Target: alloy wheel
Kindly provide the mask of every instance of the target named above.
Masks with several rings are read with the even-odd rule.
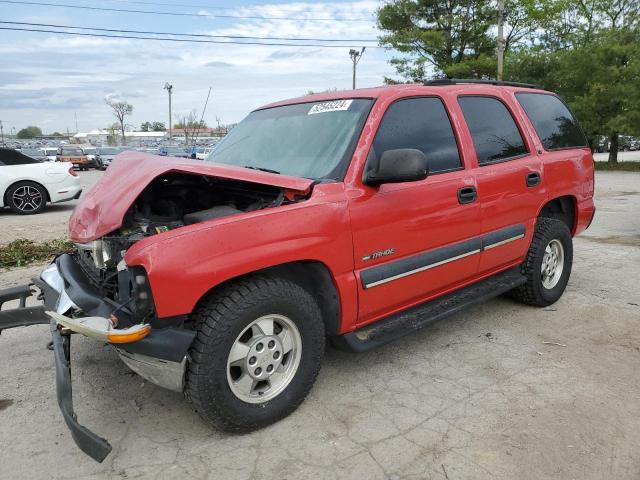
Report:
[[[274,314],[269,314],[261,317],[249,324],[235,340],[230,350],[227,363],[227,379],[231,390],[237,398],[248,403],[261,403],[271,400],[279,394],[291,383],[299,366],[302,349],[302,342],[300,333],[294,322],[286,316]]]
[[[541,269],[541,274],[542,284],[545,289],[552,289],[557,285],[562,275],[564,267],[564,249],[561,242],[556,239],[552,239],[546,247],[544,252]]]
[[[37,210],[42,204],[44,200],[40,191],[36,188],[29,185],[18,187],[13,193],[12,200],[17,209],[23,212],[31,212]]]

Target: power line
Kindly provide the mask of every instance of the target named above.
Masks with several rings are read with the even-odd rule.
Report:
[[[98,37],[103,38],[128,39],[176,42],[189,43],[214,44],[223,44],[268,46],[289,47],[344,48],[349,48],[354,45],[320,44],[280,43],[247,42],[243,42],[231,40],[227,41],[217,40],[205,40],[177,38],[163,38],[142,36],[124,35],[114,35],[94,33],[57,31],[53,30],[33,29],[13,27],[0,27],[0,30],[45,33],[72,36]],[[374,46],[368,48],[383,48]]]
[[[146,10],[124,9],[105,7],[86,6],[43,2],[37,2],[14,0],[0,0],[0,3],[2,3],[39,6],[43,6],[102,11],[148,14],[156,15],[189,17],[212,18],[245,19],[273,20],[286,21],[321,21],[344,22],[371,22],[371,19],[358,18],[352,19],[330,18],[304,17],[278,17],[251,15],[233,15],[200,13],[176,12],[165,12]]]
[[[264,37],[248,36],[226,35],[196,34],[169,32],[145,31],[134,30],[112,29],[93,27],[34,23],[26,22],[0,21],[0,24],[21,25],[25,26],[40,27],[60,28],[82,30],[91,30],[118,33],[127,33],[161,35],[169,35],[183,37],[220,38],[240,39],[263,40],[307,41],[320,42],[355,42],[359,43],[368,42],[377,42],[377,39],[341,39],[319,38],[311,38],[273,37]]]
[[[182,8],[186,7],[191,8],[204,8],[210,10],[218,10],[233,11],[234,7],[216,6],[201,4],[181,4],[157,2],[150,2],[135,0],[111,0],[111,1],[120,3],[145,5],[150,6],[165,6],[178,8]],[[263,5],[241,5],[235,8],[245,10],[258,10]],[[288,15],[294,12],[289,11],[279,10],[272,10],[275,12],[281,13],[284,15]],[[371,21],[368,19],[362,18],[363,21]]]

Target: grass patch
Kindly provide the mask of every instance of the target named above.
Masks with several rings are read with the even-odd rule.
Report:
[[[42,243],[38,243],[25,239],[17,239],[4,246],[0,246],[0,268],[24,267],[33,263],[48,260],[61,253],[71,253],[74,249],[74,244],[66,239],[56,239]]]
[[[595,161],[595,170],[600,171],[627,171],[640,172],[640,161],[626,161],[620,162],[613,164],[607,162]]]

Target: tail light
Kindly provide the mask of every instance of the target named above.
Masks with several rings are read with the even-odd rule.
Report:
[[[75,171],[73,167],[70,167],[68,171],[70,175],[75,176],[73,177],[78,177],[78,175],[76,171]]]

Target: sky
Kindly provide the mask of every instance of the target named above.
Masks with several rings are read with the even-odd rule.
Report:
[[[358,40],[338,43],[342,48],[298,47],[163,42],[146,40],[80,37],[30,32],[0,31],[0,117],[6,134],[32,124],[46,132],[75,130],[86,131],[111,125],[115,120],[104,99],[125,100],[134,106],[133,114],[125,121],[136,130],[143,121],[168,121],[168,96],[163,87],[166,81],[173,85],[173,121],[195,109],[200,116],[210,86],[212,91],[204,119],[210,125],[238,122],[251,110],[269,102],[303,95],[309,91],[351,88],[351,62],[348,49],[362,46],[361,39],[376,40],[375,14],[381,0],[280,1],[276,0],[99,0],[43,0],[41,2],[94,7],[197,14],[201,16],[178,16],[63,8],[45,5],[24,5],[0,2],[0,20],[98,28],[225,35],[345,39]],[[393,68],[387,63],[393,53],[380,48],[367,48],[358,66],[358,87],[370,87],[382,84],[384,76],[393,76]],[[214,15],[277,17],[286,20],[221,18]]]

